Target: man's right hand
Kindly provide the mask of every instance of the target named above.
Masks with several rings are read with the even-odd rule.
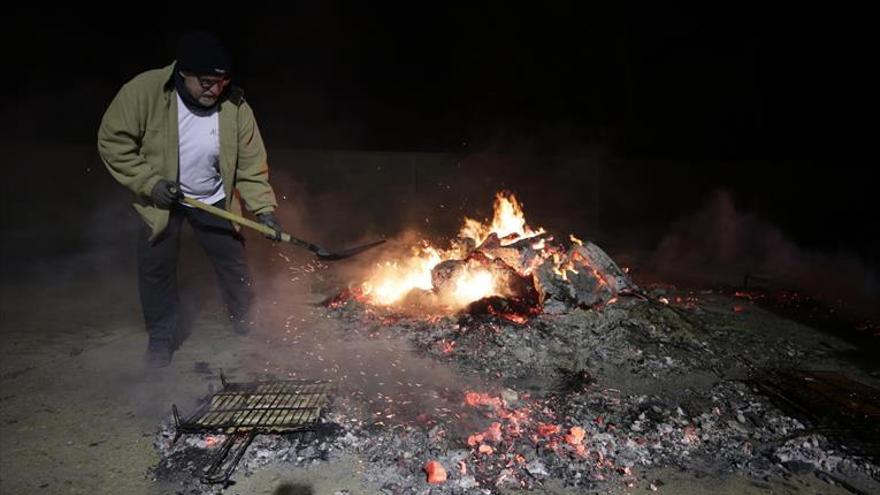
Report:
[[[164,179],[160,179],[155,185],[151,192],[151,199],[157,207],[168,209],[179,200],[183,198],[183,195],[178,184],[174,182]]]
[[[260,223],[269,227],[275,231],[275,235],[264,234],[264,236],[270,239],[275,240],[280,240],[280,233],[282,232],[282,228],[276,218],[273,212],[265,212],[267,213],[258,214],[257,217]]]

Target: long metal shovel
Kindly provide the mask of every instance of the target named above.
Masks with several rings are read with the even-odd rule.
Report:
[[[309,250],[322,260],[333,261],[344,259],[356,255],[385,242],[384,239],[338,251],[332,252],[322,247],[295,237],[287,233],[275,230],[265,225],[191,198],[184,197],[180,202],[202,210],[214,215],[255,230],[268,236],[272,236],[276,240],[289,243]]]

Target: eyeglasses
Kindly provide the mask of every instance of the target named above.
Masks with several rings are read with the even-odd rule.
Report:
[[[184,73],[184,76],[188,77],[192,77],[196,78],[198,82],[202,89],[206,90],[211,89],[214,85],[219,85],[220,88],[223,88],[231,82],[229,77],[201,76],[196,75],[191,73]]]

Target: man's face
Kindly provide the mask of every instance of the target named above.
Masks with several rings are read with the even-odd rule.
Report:
[[[187,89],[191,97],[207,108],[215,104],[229,83],[230,79],[224,76],[203,75],[199,75],[189,72],[182,72],[186,89]]]

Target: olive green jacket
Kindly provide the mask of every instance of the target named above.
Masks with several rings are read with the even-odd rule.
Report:
[[[168,225],[169,210],[156,207],[149,198],[152,188],[161,179],[178,181],[179,157],[177,98],[172,77],[175,63],[164,68],[147,71],[137,76],[122,87],[104,114],[98,133],[98,152],[113,177],[134,193],[134,207],[152,231],[151,239],[155,239]],[[274,211],[277,205],[274,193],[268,181],[267,154],[252,109],[243,99],[243,91],[231,85],[221,99],[219,114],[219,136],[220,146],[219,169],[226,195],[226,209],[238,213],[241,209],[233,190],[238,191],[248,211],[255,215]]]

